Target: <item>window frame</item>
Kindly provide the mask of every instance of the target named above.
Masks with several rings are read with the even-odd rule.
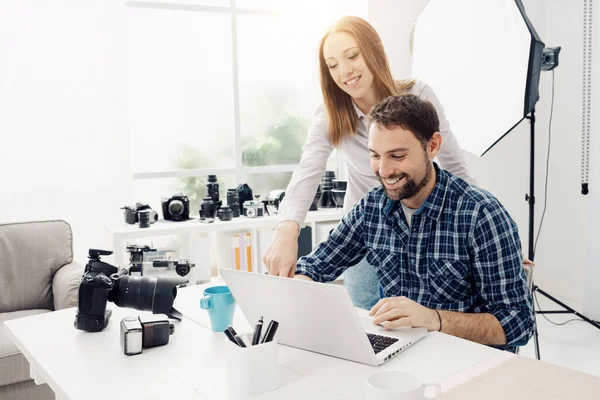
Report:
[[[234,174],[237,184],[245,182],[247,175],[258,174],[267,174],[283,172],[293,172],[299,164],[294,164],[259,166],[243,166],[243,158],[242,137],[240,119],[239,64],[238,55],[237,14],[254,15],[284,16],[284,12],[254,8],[241,8],[236,6],[236,0],[229,0],[229,6],[192,4],[169,2],[137,0],[126,0],[124,6],[135,8],[148,8],[166,10],[178,10],[194,12],[223,13],[229,13],[231,17],[231,34],[232,65],[234,128],[234,141],[233,146],[235,166],[228,168],[210,168],[162,171],[135,172],[131,175],[134,180],[191,177],[205,176],[211,174]],[[345,175],[345,167],[336,149],[332,155],[337,169],[336,174]]]

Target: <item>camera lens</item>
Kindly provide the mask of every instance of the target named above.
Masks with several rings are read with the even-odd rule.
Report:
[[[157,281],[156,278],[132,276],[123,276],[118,281],[118,292],[115,300],[115,304],[121,307],[126,307],[144,311],[152,311],[153,299]]]
[[[182,264],[184,265],[178,265],[175,270],[178,275],[183,276],[187,275],[190,271],[190,266],[186,264]]]
[[[177,286],[188,283],[188,279],[177,277],[141,277],[124,275],[115,282],[116,287],[110,292],[108,300],[113,302],[120,307],[133,308],[142,311],[151,311],[155,314],[165,314],[172,318],[180,318],[180,313],[173,308],[173,303],[177,293]]]
[[[150,227],[150,211],[152,210],[143,210],[138,212],[139,227],[142,228],[146,228]]]
[[[174,200],[169,204],[168,208],[170,213],[174,216],[179,216],[183,213],[184,209],[183,203],[179,200]]]

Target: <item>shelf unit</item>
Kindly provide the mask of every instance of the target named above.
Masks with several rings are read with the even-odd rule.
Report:
[[[166,236],[175,237],[181,245],[180,258],[186,258],[195,264],[190,277],[190,284],[203,282],[211,278],[211,253],[216,250],[219,266],[227,264],[225,260],[229,260],[230,254],[226,247],[221,242],[227,235],[242,232],[251,232],[252,265],[258,266],[258,272],[263,272],[262,255],[272,240],[272,231],[278,224],[278,216],[270,216],[251,218],[242,216],[229,221],[221,221],[217,220],[212,223],[203,223],[196,219],[178,222],[160,220],[148,228],[140,228],[136,225],[130,225],[123,222],[114,226],[105,225],[104,230],[105,247],[115,252],[112,257],[106,257],[107,261],[121,267],[126,267],[129,261],[125,248],[128,241],[139,239]],[[329,231],[335,227],[343,215],[341,209],[310,211],[305,220],[305,225],[312,228],[312,246],[326,239]]]

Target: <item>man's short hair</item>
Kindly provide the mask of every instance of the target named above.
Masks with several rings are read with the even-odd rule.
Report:
[[[439,121],[437,113],[434,106],[429,101],[420,99],[418,96],[411,94],[405,94],[401,95],[388,97],[373,107],[370,112],[368,117],[370,122],[391,129],[398,127],[412,132],[423,145],[430,140],[435,132],[439,132]]]

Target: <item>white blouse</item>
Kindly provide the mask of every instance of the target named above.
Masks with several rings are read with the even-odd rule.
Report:
[[[315,196],[329,157],[334,148],[329,139],[325,106],[320,106],[315,113],[307,137],[300,163],[295,170],[285,192],[285,196],[279,210],[279,222],[291,220],[296,221],[302,228],[307,213]],[[357,133],[351,136],[347,136],[342,140],[339,150],[344,157],[348,171],[348,181],[343,210],[345,214],[372,188],[381,185],[370,166],[370,158],[367,144],[369,128],[366,115],[355,105],[359,121]],[[471,175],[462,150],[451,130],[443,108],[433,90],[425,83],[417,80],[409,92],[431,102],[434,106],[437,112],[440,124],[440,132],[443,138],[441,148],[436,159],[442,168],[464,179],[472,184],[476,184],[475,178]]]

